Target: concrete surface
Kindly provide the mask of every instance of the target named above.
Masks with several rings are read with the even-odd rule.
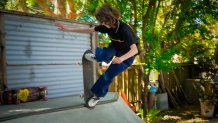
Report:
[[[0,123],[146,123],[136,115],[125,103],[120,96],[116,93],[110,93],[104,98],[102,98],[101,102],[93,109],[89,109],[85,107],[84,106],[83,98],[82,100],[79,96],[73,97],[68,97],[57,99],[50,99],[49,101],[43,102],[45,101],[40,101],[28,103],[23,103],[19,105],[1,106],[0,107],[0,118],[2,122]]]

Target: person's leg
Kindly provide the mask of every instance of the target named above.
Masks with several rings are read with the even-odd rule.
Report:
[[[96,60],[99,62],[104,62],[108,63],[111,62],[112,59],[115,55],[116,57],[116,50],[111,47],[103,48],[101,48],[97,47],[95,51]]]
[[[97,47],[94,55],[93,53],[89,54],[88,54],[85,56],[87,60],[101,62],[103,61],[109,63],[116,54],[116,50],[115,50],[111,47],[105,48],[101,48]],[[87,100],[86,105],[91,108],[95,107],[95,106],[98,102],[100,99],[100,97],[97,97],[95,93],[93,93],[93,96],[89,97],[91,98]]]
[[[104,97],[108,91],[108,88],[112,81],[114,77],[121,73],[123,71],[127,68],[133,63],[134,57],[132,57],[122,62],[124,63],[118,64],[111,64],[107,70],[105,72],[96,82],[92,87],[91,90],[93,94],[93,95],[86,103],[88,107],[92,108],[96,105],[100,98],[98,97]],[[103,61],[107,63],[111,62],[112,59],[117,53],[115,49],[111,47],[103,48],[98,48],[97,46],[95,54],[95,60],[99,61],[97,62],[101,62]]]
[[[134,57],[132,57],[119,64],[111,64],[109,67],[96,82],[91,89],[92,92],[98,97],[103,97],[107,94],[109,86],[113,80],[114,78],[115,77],[126,69],[133,63]]]
[[[92,91],[94,95],[87,101],[87,106],[91,108],[95,107],[95,106],[98,102],[100,99],[100,97],[104,97],[107,94],[109,86],[111,83],[113,79],[113,78],[126,69],[133,63],[134,57],[132,57],[119,64],[111,64],[107,70],[105,72],[96,82],[92,87],[91,90]]]
[[[116,54],[116,50],[111,47],[103,48],[101,48],[97,47],[95,51],[95,54],[91,53],[87,53],[85,56],[85,57],[87,60],[95,62],[93,61],[102,62],[103,62],[103,61],[107,63],[108,63],[112,60],[113,56],[117,55]]]

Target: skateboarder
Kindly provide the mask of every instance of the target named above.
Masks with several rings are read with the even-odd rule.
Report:
[[[96,18],[100,24],[100,25],[94,27],[88,28],[68,28],[63,25],[64,24],[59,23],[55,23],[56,26],[61,30],[67,32],[91,33],[95,31],[107,34],[111,41],[111,42],[108,47],[102,48],[97,47],[95,50],[95,54],[90,53],[85,55],[85,58],[91,61],[96,61],[100,62],[105,61],[103,62],[109,63],[112,59],[115,55],[115,57],[112,62],[112,63],[109,67],[96,82],[92,87],[91,90],[93,94],[93,96],[88,100],[87,105],[90,107],[95,107],[95,106],[101,97],[103,97],[107,94],[109,86],[111,83],[114,77],[115,77],[129,67],[133,62],[135,57],[138,53],[139,51],[137,45],[138,47],[138,38],[129,25],[128,25],[120,20],[119,21],[120,15],[120,14],[117,10],[113,8],[108,4],[104,4],[103,6],[98,9],[95,13]]]

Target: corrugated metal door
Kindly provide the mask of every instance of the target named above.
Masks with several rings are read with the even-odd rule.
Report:
[[[22,16],[10,14],[5,14],[4,17],[5,29],[6,55],[7,69],[7,73],[8,87],[11,88],[27,87],[34,86],[48,86],[48,97],[51,98],[67,96],[80,94],[83,90],[83,76],[81,62],[82,56],[85,50],[90,49],[91,43],[90,45],[91,39],[90,34],[72,33],[63,32],[58,30],[54,25],[53,20],[27,16]],[[64,22],[70,27],[88,27],[89,25],[74,23]]]

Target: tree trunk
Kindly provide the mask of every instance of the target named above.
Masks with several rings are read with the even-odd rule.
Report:
[[[57,3],[55,5],[55,15],[61,18],[66,18],[66,6],[65,2],[66,4],[65,0],[57,0]]]
[[[218,44],[216,45],[215,54],[215,64],[218,65]]]
[[[143,33],[142,37],[143,43],[144,48],[142,48],[146,51],[143,53],[141,53],[140,58],[141,62],[145,62],[146,57],[146,53],[145,52],[149,50],[147,46],[146,39],[144,35],[145,35],[148,28],[147,29],[148,23],[148,19],[150,16],[151,11],[153,6],[155,5],[156,1],[157,0],[149,0],[149,5],[145,15],[142,15],[142,35]],[[148,76],[145,71],[145,65],[143,68],[143,73],[145,73],[144,82],[144,92],[145,96],[144,94],[144,99],[143,99],[145,104],[144,105],[143,110],[144,108],[144,115],[145,117],[148,111],[148,91],[147,89],[149,81]],[[144,4],[145,4],[145,1],[143,0],[142,5],[142,9],[143,13],[145,8],[146,8]]]
[[[47,0],[36,0],[36,1],[38,4],[42,9],[46,15],[51,16],[55,16],[55,15],[51,10],[47,2],[45,1]]]
[[[19,7],[20,11],[27,13],[28,11],[28,9],[26,5],[26,0],[19,0]]]
[[[133,13],[131,13],[131,21],[132,27],[134,32],[136,32],[137,24],[137,5],[136,7],[137,3],[136,5],[136,0],[131,0],[132,5],[133,9]],[[132,19],[132,18],[134,18],[134,25]]]
[[[184,14],[186,15],[189,10],[191,6],[191,1],[189,0],[182,0],[184,1],[179,1],[176,6],[179,4],[181,4],[181,11],[178,21],[176,22],[175,29],[171,32],[169,34],[169,40],[172,40],[177,42],[173,44],[177,44],[180,43],[180,39],[182,38],[179,32],[180,32],[181,27],[183,23],[186,18],[185,19]]]
[[[84,6],[83,8],[78,14],[75,8],[75,3],[71,0],[67,0],[67,4],[69,7],[69,12],[67,14],[66,18],[71,19],[75,19],[81,16],[84,12]],[[85,4],[84,2],[83,4]]]

